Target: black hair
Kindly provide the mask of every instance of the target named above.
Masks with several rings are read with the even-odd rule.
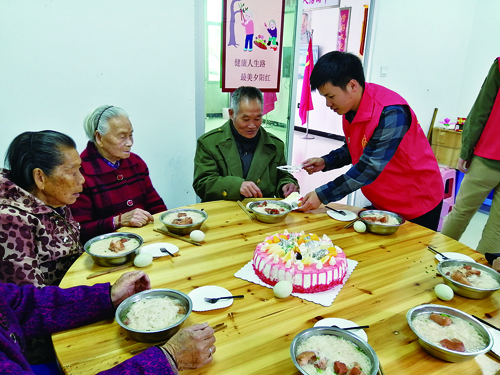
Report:
[[[329,82],[334,86],[340,87],[342,90],[346,90],[347,84],[354,78],[364,90],[365,84],[365,78],[362,64],[360,59],[356,56],[350,53],[335,51],[333,51],[321,56],[315,65],[310,77],[311,90],[315,90]]]
[[[258,88],[250,86],[241,86],[234,91],[231,96],[231,107],[233,110],[235,115],[237,115],[239,111],[240,104],[242,99],[251,100],[255,100],[259,102],[262,110],[263,106],[263,94]]]
[[[10,180],[28,192],[34,187],[35,183],[33,175],[33,169],[40,168],[49,177],[57,166],[64,164],[64,157],[62,151],[65,148],[71,148],[76,149],[76,145],[72,138],[60,132],[47,130],[36,132],[25,132],[15,137],[9,146],[5,156],[4,166],[10,170],[8,174]]]

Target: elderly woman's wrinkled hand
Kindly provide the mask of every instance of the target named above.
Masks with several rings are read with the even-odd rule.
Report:
[[[194,325],[190,327],[181,329],[163,346],[173,357],[177,364],[178,370],[193,369],[199,368],[211,362],[212,355],[216,352],[214,330],[206,323]]]
[[[148,212],[144,210],[138,208],[122,214],[121,219],[121,225],[129,227],[141,227],[147,224],[154,222],[153,216]]]
[[[142,271],[132,271],[124,274],[115,282],[111,289],[110,296],[115,309],[127,298],[133,295],[142,291],[151,289],[151,285],[150,280],[147,274]]]

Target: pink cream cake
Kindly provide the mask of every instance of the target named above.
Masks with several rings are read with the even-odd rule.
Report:
[[[274,285],[278,282],[284,280],[289,281],[293,286],[293,292],[302,293],[312,293],[324,291],[331,289],[336,285],[341,284],[347,272],[347,258],[341,248],[335,245],[325,234],[321,239],[316,234],[294,233],[288,233],[285,229],[284,233],[275,234],[266,238],[264,242],[258,244],[255,250],[253,260],[253,267],[258,277],[267,284]]]

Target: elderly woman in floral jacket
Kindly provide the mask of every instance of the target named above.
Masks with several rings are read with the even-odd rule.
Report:
[[[67,205],[74,203],[82,189],[84,179],[79,170],[81,162],[74,141],[66,135],[58,132],[46,130],[46,131],[22,133],[13,140],[6,153],[5,164],[9,169],[0,169],[0,282],[16,284],[21,286],[30,285],[39,288],[49,285],[58,285],[68,269],[83,251],[79,238],[79,225],[73,218]],[[52,345],[49,336],[30,340],[26,343],[28,348],[27,357],[31,364],[47,363],[53,359]]]
[[[22,285],[31,284],[39,288],[48,285],[57,285],[71,265],[83,251],[79,238],[79,225],[73,218],[70,211],[66,206],[75,202],[81,191],[84,179],[80,172],[80,158],[73,140],[66,135],[58,132],[46,130],[38,132],[25,132],[15,138],[10,145],[6,153],[5,164],[9,169],[0,169],[0,282]]]

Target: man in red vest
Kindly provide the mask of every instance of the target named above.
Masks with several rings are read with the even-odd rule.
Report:
[[[326,54],[319,59],[314,68],[310,78],[312,90],[318,89],[321,95],[325,97],[327,106],[343,117],[343,129],[346,141],[342,147],[320,158],[311,158],[304,161],[303,168],[310,174],[320,171],[326,171],[353,164],[345,174],[305,195],[302,201],[301,211],[306,211],[318,208],[322,204],[337,201],[359,188],[375,208],[398,213],[406,219],[436,231],[439,221],[444,193],[443,183],[436,159],[415,115],[405,99],[398,94],[382,86],[365,82],[362,64],[359,58],[349,53],[334,51]]]
[[[494,259],[500,256],[500,197],[498,193],[500,189],[500,138],[498,132],[500,128],[500,75],[499,58],[495,59],[484,82],[477,98],[465,122],[462,137],[462,145],[458,167],[465,175],[456,198],[456,202],[452,210],[445,220],[441,233],[455,239],[459,240],[472,218],[491,191],[495,189],[489,216],[476,250],[484,255],[491,264]]]

